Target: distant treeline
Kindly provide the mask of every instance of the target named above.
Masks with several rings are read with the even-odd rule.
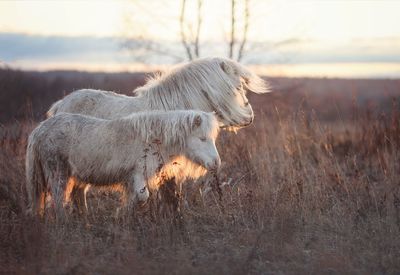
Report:
[[[39,72],[23,71],[7,69],[0,69],[0,123],[7,123],[13,120],[32,119],[39,120],[43,118],[50,105],[57,100],[70,93],[75,90],[84,88],[103,89],[127,94],[133,91],[135,87],[143,85],[146,77],[146,73],[93,73],[70,71],[59,71]]]
[[[361,111],[371,111],[376,114],[390,111],[394,108],[398,109],[397,101],[400,97],[400,80],[374,80],[356,79],[352,80],[338,79],[284,78],[267,78],[273,92],[265,95],[259,95],[249,94],[249,99],[256,113],[262,112],[274,117],[292,115],[312,115],[320,119],[331,121],[351,119]],[[85,88],[108,90],[126,94],[130,94],[135,88],[144,84],[148,73],[95,73],[71,71],[57,71],[41,72],[23,71],[7,69],[0,69],[0,124],[9,124],[16,120],[32,119],[41,120],[52,103],[75,90]]]

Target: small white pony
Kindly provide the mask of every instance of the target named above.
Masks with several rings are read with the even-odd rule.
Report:
[[[145,202],[149,196],[149,191],[147,187],[158,188],[147,182],[153,182],[157,175],[162,169],[161,165],[173,165],[174,159],[183,157],[207,169],[215,170],[219,167],[221,162],[215,143],[219,129],[217,120],[213,114],[200,111],[157,111],[142,113],[135,113],[123,118],[112,120],[107,120],[75,114],[60,114],[43,121],[29,136],[26,159],[27,190],[29,203],[29,211],[33,213],[44,214],[46,195],[50,192],[56,207],[58,211],[62,211],[63,207],[68,200],[68,182],[71,178],[74,185],[85,185],[89,183],[93,186],[109,186],[115,183],[123,183],[127,194],[128,205],[132,206],[136,202]],[[153,146],[158,147],[155,154],[152,150]],[[159,158],[162,158],[164,163],[160,163]]]

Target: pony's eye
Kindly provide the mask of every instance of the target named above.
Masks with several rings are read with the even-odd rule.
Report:
[[[245,106],[248,106],[249,104],[248,100],[247,102],[244,103]]]
[[[221,119],[223,119],[223,116],[220,111],[216,110],[214,111],[216,116]]]
[[[206,140],[206,137],[202,137],[199,139],[203,142],[207,141]]]

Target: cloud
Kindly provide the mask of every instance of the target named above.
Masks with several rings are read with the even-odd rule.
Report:
[[[39,67],[46,63],[46,69],[56,65],[59,67],[64,64],[68,64],[68,68],[75,66],[82,68],[86,64],[98,68],[110,66],[123,66],[135,62],[133,55],[121,49],[123,39],[116,37],[100,37],[82,36],[78,37],[58,36],[45,36],[16,33],[0,33],[0,61],[23,68],[28,63],[30,68]],[[340,63],[387,62],[391,63],[400,62],[400,37],[387,37],[379,39],[357,39],[336,44],[329,42],[303,38],[293,38],[281,41],[270,41],[254,43],[249,42],[249,47],[253,49],[248,52],[244,60],[247,64],[297,64],[320,63]],[[226,44],[209,42],[203,45],[202,52],[205,56],[226,55]],[[168,64],[172,62],[165,53],[148,52],[144,49],[144,54],[148,54],[148,61],[153,64]],[[184,56],[181,44],[175,43],[161,42],[157,43],[167,49],[173,49],[177,55]],[[141,54],[138,48],[136,54]],[[138,40],[133,43],[140,44]],[[136,57],[137,63],[140,58]]]
[[[400,37],[383,37],[385,38],[363,39],[354,39],[349,41],[337,42],[309,39],[300,39],[294,38],[275,43],[268,47],[269,52],[263,54],[262,52],[257,56],[255,56],[259,63],[293,63],[297,64],[312,63],[374,63],[378,62],[385,63],[396,63],[400,62]],[[279,55],[284,62],[274,62],[274,59],[279,61]]]
[[[0,33],[0,58],[6,62],[12,62],[25,59],[34,60],[66,60],[87,61],[102,60],[106,61],[118,59],[120,56],[120,43],[118,38],[108,37],[101,38],[85,36],[79,37],[49,36],[30,35],[13,33]]]

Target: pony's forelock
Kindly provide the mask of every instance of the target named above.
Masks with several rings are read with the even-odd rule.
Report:
[[[265,81],[260,77],[253,73],[251,73],[251,77],[245,76],[247,77],[243,77],[244,81],[244,86],[245,84],[246,91],[255,92],[253,93],[260,94],[267,93],[271,91],[269,86],[267,82]]]
[[[270,92],[270,88],[267,82],[260,77],[256,74],[240,64],[241,63],[235,62],[237,61],[221,59],[220,62],[222,62],[228,66],[230,66],[232,71],[236,74],[239,75],[247,90],[258,94],[262,94],[265,93]]]

